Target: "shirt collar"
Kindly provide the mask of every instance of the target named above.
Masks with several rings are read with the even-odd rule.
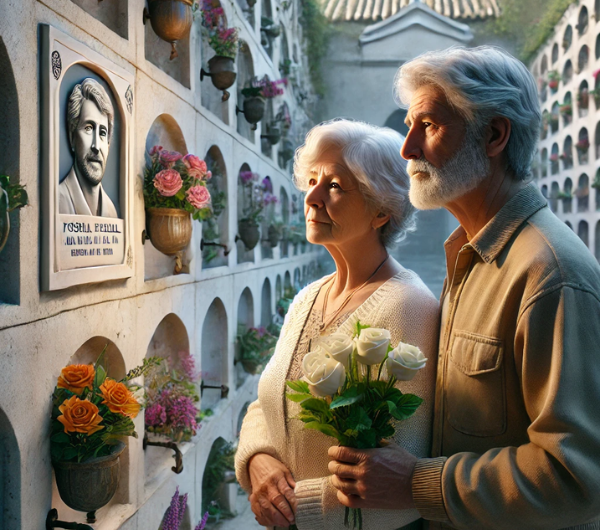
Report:
[[[542,208],[547,206],[547,201],[533,184],[529,184],[521,190],[504,205],[500,210],[473,238],[469,243],[464,229],[461,225],[453,232],[445,243],[446,250],[452,247],[460,241],[464,244],[468,243],[480,256],[485,263],[492,263],[503,249],[519,227],[530,217]]]

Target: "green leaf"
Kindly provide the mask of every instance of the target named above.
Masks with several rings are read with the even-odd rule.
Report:
[[[364,393],[360,392],[359,388],[355,386],[352,386],[338,397],[333,400],[329,406],[332,410],[342,406],[350,405],[356,403],[360,401],[364,398]]]
[[[315,398],[311,398],[302,402],[302,407],[306,410],[310,410],[318,412],[322,412],[329,413],[329,407],[326,401],[321,399]]]
[[[305,428],[310,429],[316,430],[334,438],[339,439],[341,435],[334,427],[328,424],[316,422],[306,423]]]
[[[74,460],[78,455],[78,453],[77,449],[71,446],[70,446],[63,448],[62,455],[62,459],[66,461]]]
[[[298,393],[286,393],[286,397],[291,401],[295,402],[300,403],[304,401],[313,397],[312,394]]]
[[[298,416],[298,419],[305,423],[315,422],[313,421],[319,422],[319,418],[310,412],[308,411],[301,411]]]
[[[423,401],[422,398],[411,394],[404,394],[398,401],[397,405],[392,401],[387,401],[389,411],[392,416],[398,420],[404,420],[412,416]]]
[[[6,191],[9,186],[10,184],[10,177],[7,175],[0,174],[0,187],[4,188]]]
[[[353,409],[348,417],[345,421],[345,426],[347,428],[361,432],[361,431],[365,431],[370,429],[372,425],[372,421],[366,411],[362,407],[358,407]]]
[[[61,444],[67,444],[71,442],[70,436],[63,431],[52,435],[51,440],[52,443]]]
[[[377,438],[380,439],[385,439],[394,436],[395,432],[395,428],[387,422],[382,428],[378,430],[377,434]]]
[[[377,435],[376,431],[372,430],[368,430],[366,431],[360,432],[357,438],[356,443],[356,448],[373,448],[377,447]]]
[[[94,382],[94,386],[95,388],[99,388],[104,382],[107,376],[106,371],[103,366],[98,366],[97,364]]]
[[[293,390],[297,392],[304,393],[310,393],[308,383],[304,381],[300,380],[295,380],[297,381],[286,381],[287,386]]]

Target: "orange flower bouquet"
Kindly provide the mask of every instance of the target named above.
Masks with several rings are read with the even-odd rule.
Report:
[[[94,365],[88,364],[80,364],[70,365],[62,369],[53,396],[51,439],[51,453],[53,461],[72,462],[81,462],[97,457],[109,455],[120,438],[124,436],[138,437],[133,422],[142,407],[143,390],[131,385],[129,381],[142,375],[159,362],[157,358],[145,359],[143,365],[132,370],[120,382],[107,377],[105,362],[105,348]]]

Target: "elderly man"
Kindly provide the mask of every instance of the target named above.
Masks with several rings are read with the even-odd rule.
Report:
[[[101,183],[106,167],[114,121],[114,110],[110,98],[100,83],[92,78],[85,78],[82,83],[75,86],[68,100],[67,116],[70,147],[73,154],[74,163],[65,179],[59,184],[59,213],[64,214],[97,216],[115,218],[119,217],[113,203],[102,187]]]
[[[483,47],[470,50],[459,48],[425,54],[402,66],[397,77],[399,97],[408,107],[407,122],[410,130],[402,150],[411,178],[411,201],[420,209],[447,208],[461,224],[446,242],[447,276],[441,299],[442,318],[437,377],[432,458],[418,459],[394,445],[368,451],[331,447],[329,468],[341,502],[347,506],[370,508],[417,508],[431,528],[494,529],[600,529],[600,267],[583,243],[549,210],[545,199],[528,180],[541,119],[534,80],[523,64],[497,48]]]

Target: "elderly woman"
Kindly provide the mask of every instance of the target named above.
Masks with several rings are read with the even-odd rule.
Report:
[[[401,383],[400,390],[424,397],[424,403],[413,417],[403,423],[394,441],[416,455],[428,456],[438,328],[438,302],[416,274],[403,268],[387,251],[414,227],[414,210],[408,199],[409,178],[406,172],[406,162],[399,155],[403,140],[397,132],[363,123],[340,120],[318,125],[310,131],[303,146],[296,153],[294,170],[296,186],[305,193],[305,212],[308,241],[325,246],[335,261],[336,272],[308,286],[298,294],[290,308],[273,357],[259,381],[258,400],[250,405],[242,427],[236,459],[236,471],[239,482],[250,495],[251,506],[259,524],[271,527],[286,527],[295,522],[299,530],[343,528],[344,510],[330,481],[328,450],[337,441],[317,431],[304,429],[302,423],[295,419],[301,407],[285,398],[286,380],[302,378],[301,363],[313,340],[336,332],[351,335],[355,321],[390,330],[393,344],[402,341],[417,345],[431,361],[412,381]],[[395,530],[419,519],[417,510],[363,510],[364,530]]]

